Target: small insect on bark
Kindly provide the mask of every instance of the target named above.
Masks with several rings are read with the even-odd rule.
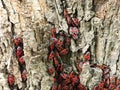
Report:
[[[15,78],[13,74],[8,74],[8,82],[9,86],[13,86],[15,82]]]

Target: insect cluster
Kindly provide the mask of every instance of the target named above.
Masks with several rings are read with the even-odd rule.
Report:
[[[80,81],[80,79],[79,75],[80,75],[82,71],[82,67],[84,63],[92,61],[91,60],[91,55],[90,50],[86,51],[83,56],[84,60],[79,62],[78,66],[77,64],[77,69],[79,73],[77,74],[73,71],[72,71],[69,73],[65,73],[64,70],[65,66],[61,59],[61,58],[64,54],[65,57],[70,51],[70,44],[71,44],[70,40],[71,38],[76,41],[79,37],[79,25],[80,21],[76,18],[75,17],[71,17],[68,13],[66,9],[64,9],[64,18],[65,18],[68,25],[68,34],[67,34],[63,31],[62,30],[57,33],[56,32],[56,27],[52,28],[52,36],[50,42],[49,49],[48,60],[52,60],[53,62],[53,66],[55,67],[48,67],[47,71],[49,74],[50,75],[54,75],[54,83],[52,87],[51,86],[51,90],[88,90],[90,89],[86,87],[88,86],[84,86]],[[102,76],[102,81],[95,85],[93,89],[94,90],[120,90],[120,77],[110,76],[110,70],[109,66],[105,65],[90,64],[91,66],[91,68],[96,68],[96,67],[101,69],[103,73]]]
[[[27,78],[27,73],[25,61],[23,57],[24,55],[23,47],[23,43],[22,38],[15,36],[13,41],[15,46],[15,52],[17,60],[19,65],[19,69],[21,73],[21,75],[22,83],[26,84]],[[15,78],[13,74],[9,73],[8,76],[8,84],[11,90],[15,90],[13,89],[18,90],[19,90],[18,86],[16,85],[15,84]]]
[[[50,41],[49,50],[48,60],[52,60],[53,62],[54,67],[48,67],[47,72],[50,74],[48,75],[53,75],[55,72],[54,81],[54,85],[50,88],[53,90],[80,90],[82,87],[82,90],[87,90],[87,88],[85,86],[80,83],[78,75],[73,72],[69,73],[63,73],[64,68],[64,64],[61,59],[61,56],[66,55],[68,54],[70,50],[69,51],[70,43],[70,39],[67,34],[63,31],[58,31],[60,32],[56,33],[56,28],[54,28],[56,27],[52,28],[52,36]]]
[[[120,78],[119,77],[111,76],[110,75],[110,68],[106,65],[102,64],[104,65],[93,65],[94,67],[98,67],[99,68],[103,71],[102,80],[103,81],[99,82],[99,84],[94,87],[94,90],[120,90]]]
[[[87,90],[87,87],[86,87],[80,83],[79,76],[73,72],[73,71],[69,73],[65,73],[64,70],[65,66],[61,59],[61,57],[69,54],[70,50],[70,46],[71,42],[70,43],[71,39],[70,41],[71,38],[75,40],[77,40],[79,35],[79,29],[78,31],[79,24],[79,20],[77,18],[69,16],[66,9],[65,11],[64,9],[64,16],[69,27],[68,30],[68,34],[63,31],[62,30],[57,33],[56,34],[56,29],[54,26],[51,31],[52,31],[52,36],[50,40],[49,51],[48,56],[48,60],[52,60],[53,62],[53,66],[55,67],[48,67],[47,71],[49,75],[53,75],[55,72],[54,79],[54,83],[52,87],[51,86],[51,90]],[[86,61],[90,60],[90,53],[87,53],[85,57]]]
[[[74,40],[77,40],[79,35],[79,29],[78,29],[80,21],[79,23],[79,20],[75,17],[71,17],[68,13],[66,9],[64,9],[64,18],[65,18],[68,25],[68,32]]]

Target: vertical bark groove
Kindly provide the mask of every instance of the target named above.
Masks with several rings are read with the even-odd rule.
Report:
[[[87,86],[91,90],[93,90],[93,87],[99,83],[102,79],[102,72],[100,68],[91,67],[92,64],[96,64],[100,65],[105,64],[109,66],[111,70],[110,72],[110,76],[114,76],[119,77],[120,69],[120,12],[120,0],[0,0],[0,76],[0,82],[5,82],[0,84],[0,90],[9,90],[7,82],[7,73],[3,72],[3,70],[7,65],[7,70],[11,72],[12,68],[14,68],[14,73],[16,73],[15,77],[17,82],[20,89],[22,87],[21,83],[20,74],[16,60],[14,46],[13,42],[13,38],[15,34],[23,38],[24,48],[24,56],[26,64],[26,68],[28,72],[27,81],[27,88],[24,90],[36,90],[34,89],[43,90],[50,90],[54,82],[54,75],[50,76],[47,72],[48,65],[49,66],[53,67],[53,62],[47,60],[49,51],[48,47],[50,43],[51,35],[51,29],[54,25],[57,30],[57,34],[61,30],[65,31],[69,38],[70,36],[68,32],[69,26],[66,21],[63,14],[64,9],[68,10],[68,14],[72,17],[78,18],[80,22],[79,25],[79,38],[75,42],[72,38],[71,41],[70,51],[69,55],[62,57],[62,62],[67,65],[77,74],[79,73],[77,69],[78,63],[84,61],[84,55],[86,51],[91,51],[91,59],[90,64],[83,65],[83,72],[78,76],[82,78],[81,80],[82,84]]]

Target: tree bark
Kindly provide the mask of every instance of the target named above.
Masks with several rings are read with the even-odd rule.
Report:
[[[89,49],[91,53],[91,59],[90,63],[93,64],[95,63],[100,65],[105,64],[109,66],[111,71],[110,72],[110,76],[120,76],[120,0],[0,0],[0,76],[0,90],[9,90],[7,79],[8,72],[14,73],[15,77],[15,82],[20,88],[24,86],[21,81],[21,78],[18,64],[15,53],[15,47],[13,41],[14,34],[23,38],[24,58],[26,63],[27,75],[27,86],[24,90],[49,90],[54,82],[53,79],[53,74],[51,77],[47,72],[47,66],[52,66],[52,62],[47,60],[48,52],[48,48],[51,36],[51,29],[54,25],[57,29],[57,33],[60,29],[64,31],[68,34],[68,26],[66,21],[63,15],[64,8],[66,8],[69,14],[73,15],[80,20],[79,34],[79,38],[75,42],[72,38],[71,41],[70,52],[71,54],[62,58],[63,62],[69,66],[75,73],[79,73],[78,72],[76,67],[78,62],[83,60],[83,54]],[[102,76],[102,71],[97,68],[94,68],[95,73],[91,73],[92,68],[88,65],[83,68],[82,75],[80,75],[81,79],[81,83],[87,86],[91,90],[93,90],[93,86],[95,86],[101,80]],[[96,81],[95,78],[100,78]]]

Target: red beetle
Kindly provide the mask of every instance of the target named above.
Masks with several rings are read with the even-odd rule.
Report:
[[[110,90],[114,90],[116,87],[116,85],[114,84],[110,84],[109,87]]]
[[[15,45],[15,46],[19,46],[20,44],[21,42],[22,44],[22,39],[19,37],[15,36],[13,41]]]
[[[57,72],[62,72],[64,68],[64,65],[62,64],[60,64],[55,68]]]
[[[116,84],[116,85],[120,85],[120,77],[117,77]]]
[[[63,50],[64,42],[64,38],[62,36],[56,43],[56,45],[55,45],[58,51],[59,51]]]
[[[58,84],[58,89],[56,90],[62,90],[62,88],[61,84]]]
[[[108,66],[104,65],[100,65],[98,66],[101,70],[102,68],[103,74],[103,78],[105,78],[108,73],[109,75],[110,69]]]
[[[87,51],[84,55],[84,60],[89,61],[91,59],[89,50],[88,53]]]
[[[85,62],[79,62],[78,66],[78,70],[80,74],[82,71],[82,67],[84,63]]]
[[[55,71],[53,67],[48,67],[47,73],[48,71],[49,75],[52,75]]]
[[[55,43],[50,43],[49,47],[50,51],[53,51],[55,48],[54,44],[55,46]]]
[[[22,81],[25,82],[26,82],[27,78],[27,71],[24,69],[21,74]]]
[[[108,88],[110,83],[109,75],[105,75],[107,76],[103,77],[103,81],[105,82],[105,87]]]
[[[98,85],[94,86],[94,89],[92,90],[98,90],[99,88],[99,86]]]
[[[57,80],[54,76],[54,83],[58,81]]]
[[[66,18],[67,23],[70,27],[72,24],[72,18],[71,17],[67,15]]]
[[[69,51],[67,47],[66,49],[64,49],[60,51],[60,55],[64,55],[68,54]]]
[[[70,40],[67,36],[65,39],[65,46],[69,46],[70,44]]]
[[[49,47],[51,52],[53,50],[55,49],[55,45],[57,41],[57,38],[51,38]]]
[[[57,86],[55,85],[53,85],[51,89],[52,90],[57,90]]]
[[[104,88],[105,84],[105,82],[101,81],[99,84],[100,89],[101,88]]]
[[[65,73],[61,73],[60,75],[62,79],[65,79],[69,76]]]
[[[15,78],[14,75],[10,74],[8,74],[8,82],[9,86],[13,86],[15,82]]]
[[[71,79],[69,74],[63,73],[62,72],[61,77],[63,81],[62,83],[63,85],[67,85],[67,84],[71,83]]]
[[[103,88],[103,90],[108,90],[108,88]]]
[[[73,78],[75,75],[73,71],[72,70],[69,74],[70,78]]]
[[[48,60],[52,60],[55,56],[55,52],[53,51],[51,51],[48,57]]]
[[[56,59],[59,55],[57,51],[53,52],[55,51],[51,51],[51,53],[49,55],[48,60],[53,60],[56,56]]]
[[[54,26],[52,29],[52,37],[55,38],[56,38],[56,28]]]
[[[72,18],[72,26],[79,26],[79,20],[76,18]]]
[[[18,61],[20,65],[24,65],[25,63],[24,59],[22,58],[24,57],[20,57],[19,59],[18,57]]]
[[[70,78],[66,78],[65,81],[64,79],[62,83],[65,85],[67,85],[71,83],[71,82]]]
[[[68,24],[68,25],[72,25],[73,27],[77,26],[75,27],[79,26],[79,20],[76,18],[70,17],[68,14],[68,12],[65,8],[64,11],[64,18],[66,18],[66,20]]]
[[[120,90],[120,85],[118,85],[115,90]]]
[[[66,85],[62,87],[62,90],[70,90],[70,88]]]
[[[87,90],[87,87],[86,87],[80,83],[79,84],[77,87],[77,90]]]
[[[16,55],[18,58],[22,57],[24,53],[22,48],[19,46],[18,46],[16,51]]]
[[[77,85],[79,82],[79,77],[77,76],[73,76],[75,77],[71,78],[72,83],[70,84],[73,86]]]
[[[53,63],[56,68],[59,64],[58,58],[56,57],[53,58]]]
[[[59,67],[59,71],[62,72],[64,68],[64,66],[65,65],[61,64],[57,67]]]
[[[68,15],[68,12],[65,8],[64,10],[64,17],[65,19]]]
[[[74,40],[78,39],[79,31],[77,27],[69,27],[69,33],[72,37]]]

